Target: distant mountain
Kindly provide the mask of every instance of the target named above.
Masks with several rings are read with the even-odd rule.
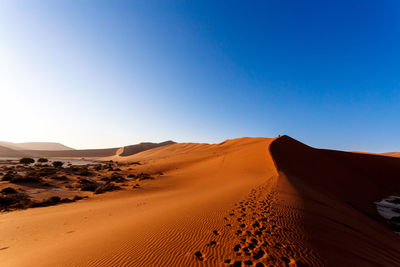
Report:
[[[64,151],[75,150],[60,143],[52,142],[29,142],[21,143],[1,142],[0,140],[0,146],[1,146],[15,150],[36,150],[57,151]]]

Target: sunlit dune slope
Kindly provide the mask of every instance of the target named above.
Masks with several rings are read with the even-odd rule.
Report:
[[[275,139],[261,138],[244,138],[229,140],[219,144],[200,144],[190,143],[172,144],[148,150],[129,156],[115,156],[104,158],[132,164],[124,167],[151,174],[156,179],[143,182],[141,188],[109,193],[76,203],[0,214],[1,235],[0,240],[0,261],[3,266],[29,266],[34,262],[44,266],[228,266],[234,262],[280,266],[395,266],[400,264],[399,237],[388,229],[376,213],[372,203],[398,190],[398,185],[393,185],[400,168],[399,159],[314,149],[285,136]]]
[[[382,153],[382,155],[387,156],[396,157],[400,157],[400,152],[388,152],[386,153]]]
[[[4,266],[25,266],[33,262],[40,262],[42,266],[69,265],[102,266],[124,265],[137,266],[186,266],[200,263],[193,254],[199,249],[208,254],[205,263],[209,265],[219,265],[223,256],[231,254],[234,235],[229,232],[224,233],[225,219],[231,209],[235,208],[234,204],[247,197],[253,188],[263,185],[274,173],[273,163],[268,154],[268,146],[272,139],[255,139],[245,138],[240,140],[232,140],[219,145],[197,144],[175,144],[143,152],[131,157],[131,161],[141,161],[142,165],[133,167],[152,173],[163,171],[163,175],[143,185],[143,189],[112,193],[79,203],[0,214],[0,221],[2,228],[1,247],[8,247],[0,252],[0,260]],[[205,246],[216,237],[220,245],[214,248]],[[221,234],[216,236],[213,230],[218,230]]]

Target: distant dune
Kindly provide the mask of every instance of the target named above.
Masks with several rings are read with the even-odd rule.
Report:
[[[2,141],[1,143],[0,141],[0,146],[3,146],[11,149],[18,150],[43,150],[56,151],[69,150],[73,150],[73,149],[62,144],[53,142],[36,142],[16,143],[6,142]]]
[[[394,157],[400,157],[400,152],[389,152],[385,153],[382,153],[382,155]]]
[[[140,152],[143,151],[158,147],[173,144],[175,144],[175,142],[171,141],[164,141],[166,142],[158,143],[149,143],[151,142],[136,144],[138,145],[133,145],[122,147],[120,151],[116,154],[118,154],[118,156],[123,157],[129,156]]]
[[[49,149],[51,150],[22,149],[22,147],[33,147],[37,148],[42,147],[50,147],[54,148],[61,147],[68,148],[61,144],[53,143],[24,143],[24,145],[16,144],[8,145],[9,147],[16,146],[19,153],[14,152],[17,149],[11,150],[10,149],[8,155],[6,149],[3,154],[3,157],[15,157],[15,155],[24,155],[32,157],[39,157],[82,158],[90,158],[109,157],[114,156],[117,154],[122,157],[131,155],[149,149],[175,143],[172,141],[167,141],[160,143],[142,143],[134,145],[127,146],[120,148],[92,149],[79,150],[77,149],[65,149],[57,150]],[[26,144],[31,144],[29,145],[25,145]]]
[[[400,157],[400,152],[388,152],[380,153],[364,152],[356,151],[352,151],[350,152],[362,154],[377,155],[383,156],[396,157]]]
[[[9,147],[0,146],[0,157],[21,157],[25,155],[23,152],[8,148]]]
[[[2,229],[0,259],[2,266],[28,266],[35,262],[43,266],[232,266],[349,266],[400,266],[400,237],[392,232],[377,212],[373,202],[400,191],[400,158],[311,148],[287,136],[276,138],[243,138],[230,140],[217,144],[178,143],[158,147],[123,157],[125,149],[104,160],[114,159],[123,162],[140,162],[140,165],[121,166],[150,174],[155,178],[139,188],[97,196],[85,201],[57,206],[0,214]]]

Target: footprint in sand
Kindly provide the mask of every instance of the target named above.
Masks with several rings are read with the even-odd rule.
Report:
[[[264,250],[260,249],[255,253],[254,252],[253,258],[256,260],[258,260],[264,257],[265,253]]]
[[[211,241],[208,245],[212,247],[217,245],[217,242],[215,241]]]
[[[203,254],[199,251],[195,252],[194,254],[198,260],[203,261],[204,259]]]

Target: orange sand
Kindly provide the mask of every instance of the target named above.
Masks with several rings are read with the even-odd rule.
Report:
[[[268,264],[296,266],[396,266],[400,265],[400,238],[388,229],[378,216],[372,203],[400,190],[400,159],[388,157],[314,149],[304,145],[288,137],[284,136],[276,139],[258,138],[245,138],[229,140],[217,145],[201,144],[174,144],[156,148],[126,157],[114,156],[113,160],[129,162],[141,161],[142,165],[133,167],[152,174],[164,173],[135,191],[113,192],[76,203],[0,214],[0,266],[228,266],[226,260]],[[260,257],[254,257],[261,249],[265,253]],[[194,255],[198,250],[201,254],[202,261]],[[239,246],[238,252],[234,251],[235,244]]]

